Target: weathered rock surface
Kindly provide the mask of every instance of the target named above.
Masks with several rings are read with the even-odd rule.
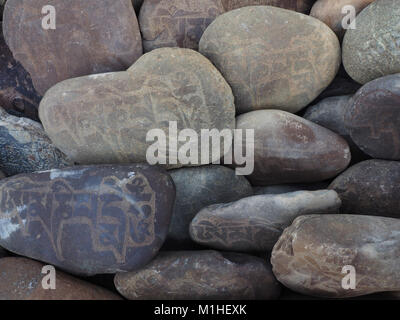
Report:
[[[374,158],[393,160],[400,160],[400,74],[396,74],[377,79],[366,84],[356,93],[348,104],[344,117],[346,127],[349,132],[352,139],[357,145],[363,151]]]
[[[176,186],[176,201],[166,245],[171,248],[190,248],[193,244],[190,238],[189,229],[191,221],[200,210],[210,205],[220,203],[227,203],[241,199],[252,195],[252,188],[249,182],[242,176],[235,175],[235,171],[223,166],[211,165],[194,168],[184,168],[170,171],[171,176]]]
[[[133,300],[156,299],[163,300],[192,299],[196,300],[213,299],[221,300],[250,299],[275,299],[279,296],[280,288],[271,271],[270,265],[262,259],[248,255],[233,253],[221,253],[214,251],[182,251],[178,252],[162,252],[159,256],[143,269],[136,272],[118,273],[115,277],[115,284],[119,292],[125,297]]]
[[[41,170],[56,169],[68,166],[72,163],[53,145],[40,124],[27,118],[21,118],[13,116],[9,114],[0,108],[0,170],[9,176],[21,173],[29,173]]]
[[[347,30],[343,28],[342,23],[345,18],[349,13],[348,11],[342,12],[342,8],[349,5],[354,7],[356,15],[375,0],[334,0],[336,1],[328,0],[318,0],[313,6],[311,11],[310,16],[314,17],[320,20],[329,26],[335,33],[339,39],[342,39],[346,31]],[[345,23],[349,23],[346,19]]]
[[[287,112],[276,110],[260,110],[240,115],[236,122],[237,129],[254,129],[254,172],[247,178],[256,186],[292,183],[305,183],[323,181],[336,176],[347,167],[351,159],[349,147],[345,140],[333,132],[307,120]],[[247,135],[243,135],[242,147],[246,145]]]
[[[137,60],[142,53],[141,37],[137,19],[130,0],[68,0],[8,0],[5,7],[3,25],[4,37],[16,60],[20,62],[31,75],[36,90],[43,95],[50,87],[63,80],[90,74],[124,70]],[[42,8],[47,5],[52,5],[56,10],[56,30],[46,30],[42,28],[42,20],[45,16],[42,12]]]
[[[166,136],[167,149],[171,144],[176,143],[180,152],[184,146],[196,149],[201,158],[201,143],[181,141],[169,129],[169,122],[175,121],[179,132],[184,129],[193,129],[200,135],[202,129],[234,129],[235,124],[234,117],[235,111],[233,94],[229,86],[215,67],[205,58],[194,50],[175,48],[163,48],[150,52],[142,57],[126,72],[110,73],[67,80],[58,84],[49,90],[41,101],[39,114],[46,131],[54,143],[73,160],[82,164],[105,163],[131,163],[146,162],[149,147],[159,142],[160,148],[158,158],[173,167],[180,167],[186,164],[174,154],[170,154],[156,137],[153,141],[146,141],[150,130],[155,129],[162,130]],[[210,163],[220,158],[228,145],[223,145],[221,140],[221,146],[214,147],[210,152]]]
[[[338,298],[359,296],[382,291],[400,291],[400,273],[398,269],[400,262],[400,220],[391,218],[353,215],[312,215],[297,218],[291,226],[286,229],[274,248],[271,259],[274,274],[282,284],[291,289],[300,293],[323,297],[331,297]],[[356,271],[356,288],[347,290],[342,287],[342,282],[347,273],[343,274],[342,270],[344,266],[353,266]]]
[[[341,213],[385,216],[399,218],[400,214],[399,210],[400,204],[400,200],[398,196],[400,193],[400,163],[395,161],[375,160],[368,160],[352,166],[333,181],[329,188],[335,190],[339,195],[342,201]]]
[[[0,106],[12,114],[38,120],[38,111],[37,111],[41,97],[37,93],[33,86],[31,78],[24,68],[13,57],[11,52],[5,42],[3,36],[2,27],[0,22]]]
[[[348,30],[345,35],[343,43],[343,64],[348,74],[356,81],[363,84],[383,76],[400,72],[400,61],[398,58],[398,53],[400,49],[400,26],[399,21],[400,11],[400,7],[397,0],[380,0],[372,3],[357,16],[357,28]]]
[[[228,11],[240,8],[247,6],[258,6],[263,5],[274,6],[290,10],[293,10],[301,13],[308,14],[311,8],[315,1],[316,0],[221,0],[224,7],[226,11]]]
[[[255,6],[234,10],[218,17],[207,29],[201,38],[199,51],[212,61],[221,72],[232,88],[234,94],[237,111],[242,113],[260,109],[280,109],[292,112],[296,112],[305,107],[321,93],[333,80],[340,66],[340,47],[338,39],[329,27],[318,20],[295,12],[269,6]]]
[[[218,204],[209,206],[201,210],[193,220],[190,226],[190,234],[192,239],[199,244],[215,249],[244,252],[271,251],[285,228],[291,225],[294,219],[301,215],[329,213],[333,214],[338,213],[341,203],[337,193],[331,190],[321,190],[312,192],[304,191],[275,195],[262,195],[245,198],[228,204]]]
[[[90,275],[132,270],[142,267],[154,257],[166,237],[175,198],[175,188],[169,175],[162,169],[145,165],[128,165],[80,166],[59,170],[55,170],[22,175],[0,181],[0,245],[12,252],[51,264],[75,274]]]
[[[0,259],[0,300],[122,300],[119,296],[110,292],[107,290],[89,283],[73,277],[60,271],[56,271],[56,288],[47,290],[43,289],[42,282],[47,273],[42,274],[42,270],[44,264],[24,258],[10,257]]]
[[[254,195],[275,195],[282,194],[299,191],[314,191],[327,189],[329,182],[316,182],[318,183],[300,184],[293,184],[273,185],[261,187],[253,187],[253,191]]]

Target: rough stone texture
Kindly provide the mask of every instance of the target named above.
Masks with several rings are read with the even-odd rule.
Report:
[[[309,13],[311,8],[315,1],[316,0],[221,0],[224,7],[226,11],[228,11],[240,8],[247,6],[253,6],[266,5],[280,7],[285,9],[292,10],[302,13],[307,14]]]
[[[330,297],[339,298],[366,295],[372,293],[386,291],[400,291],[400,274],[398,267],[400,260],[400,220],[391,218],[351,215],[314,215],[298,217],[290,227],[286,229],[274,248],[271,259],[274,274],[282,284],[291,289],[300,293],[323,297]],[[352,290],[345,290],[342,286],[342,281],[346,274],[342,274],[342,268],[347,265],[352,265],[356,270],[356,288]]]
[[[35,90],[30,76],[22,66],[21,64],[14,59],[11,52],[5,42],[3,36],[1,22],[0,25],[0,106],[12,114],[38,120],[38,116],[37,111],[39,104],[41,98]]]
[[[41,170],[56,169],[68,166],[72,163],[53,145],[40,124],[27,118],[21,118],[13,116],[9,114],[0,108],[0,170],[4,172],[8,176],[20,173],[28,173]]]
[[[400,214],[399,210],[400,204],[400,199],[398,196],[400,193],[400,163],[395,161],[375,160],[367,160],[351,167],[333,181],[329,188],[335,190],[339,195],[342,201],[342,205],[341,212],[351,214],[361,214],[393,217],[400,218]]]
[[[290,226],[296,217],[307,214],[338,213],[341,203],[337,193],[331,190],[321,190],[312,192],[304,191],[275,195],[262,195],[245,198],[228,204],[218,204],[209,206],[201,210],[193,220],[190,226],[190,234],[192,239],[199,244],[215,249],[242,252],[271,251],[286,227]]]
[[[190,238],[189,229],[190,223],[198,212],[205,207],[213,204],[222,203],[228,203],[252,195],[252,189],[250,183],[242,176],[235,175],[235,171],[223,166],[211,165],[194,168],[186,168],[170,171],[171,176],[175,183],[177,192],[174,212],[172,218],[166,245],[170,248],[190,248],[193,244]]]
[[[351,159],[349,147],[345,140],[331,131],[298,116],[280,110],[260,110],[240,115],[236,122],[237,129],[254,129],[254,172],[248,177],[254,186],[258,186],[291,183],[305,183],[323,181],[336,176],[347,167]],[[246,145],[247,134],[243,134],[242,146]]]
[[[383,76],[400,72],[400,61],[398,58],[398,53],[400,49],[400,25],[399,20],[400,12],[400,8],[398,0],[380,0],[372,3],[357,16],[357,29],[350,29],[346,32],[343,43],[343,63],[346,70],[351,77],[356,81],[363,84],[375,79]]]
[[[348,104],[344,118],[346,127],[349,132],[352,139],[357,145],[363,151],[374,158],[393,160],[400,160],[400,74],[395,75],[391,75],[371,81],[360,89]]]
[[[225,11],[220,0],[201,0],[203,1],[193,0],[184,1],[178,0],[145,0],[140,13],[139,20],[141,30],[143,37],[143,45],[145,52],[162,47],[175,47],[188,48],[197,50],[200,39],[204,31],[215,18]]]
[[[238,9],[219,16],[207,29],[201,38],[199,51],[211,60],[221,72],[232,88],[234,94],[237,111],[241,113],[259,109],[281,109],[292,112],[296,112],[306,106],[320,94],[333,80],[340,66],[340,44],[334,33],[325,25],[316,19],[291,11],[269,6],[256,6]]]
[[[5,7],[3,25],[4,37],[16,60],[20,62],[32,76],[33,83],[37,91],[43,95],[50,87],[63,80],[90,74],[124,70],[137,60],[142,53],[141,37],[137,19],[130,0],[67,0],[8,0]],[[56,30],[46,30],[42,28],[42,20],[44,16],[41,12],[44,5],[53,5],[56,10]]]
[[[169,175],[160,168],[140,164],[130,165],[79,166],[61,170],[46,171],[32,174],[21,175],[0,181],[0,245],[12,252],[51,264],[76,274],[90,275],[132,270],[142,267],[154,257],[166,237],[175,198],[175,188]]]
[[[41,274],[44,264],[24,258],[10,257],[8,258],[0,259],[0,300],[122,300],[119,296],[110,292],[107,290],[89,283],[73,277],[60,271],[56,271],[56,289],[46,290],[42,288],[42,281],[46,274]]]
[[[342,8],[347,5],[352,5],[355,9],[357,14],[370,4],[376,0],[318,0],[313,6],[311,11],[310,16],[314,17],[320,20],[329,26],[335,33],[339,39],[342,39],[347,29],[343,29],[342,22],[344,18],[348,15],[348,12],[342,14]]]
[[[190,143],[179,141],[173,137],[169,139],[169,121],[176,121],[178,131],[189,128],[195,130],[200,136],[201,129],[234,129],[235,124],[234,117],[235,111],[233,94],[229,86],[215,67],[201,55],[193,50],[174,48],[161,48],[153,51],[143,56],[126,72],[110,73],[67,80],[58,84],[49,90],[42,100],[39,109],[39,114],[46,131],[54,143],[73,160],[81,164],[104,163],[118,163],[147,162],[148,147],[159,141],[146,142],[146,137],[150,129],[162,129],[167,137],[167,147],[176,142],[179,150]],[[172,167],[180,167],[184,165],[175,156],[163,149],[166,154],[163,159]],[[210,151],[210,162],[219,159],[225,150],[223,145],[218,152],[216,148]],[[195,148],[201,157],[201,142],[197,145],[192,143],[190,148]]]
[[[270,265],[262,259],[248,255],[233,253],[221,253],[214,251],[181,251],[177,252],[160,253],[160,255],[142,270],[137,272],[121,273],[116,274],[114,282],[118,290],[124,297],[134,300],[143,300],[147,299],[168,300],[188,299],[192,300],[220,300],[275,299],[279,296],[280,288],[272,273]]]
[[[330,183],[326,182],[317,182],[319,183],[301,184],[291,184],[275,185],[260,187],[253,187],[253,191],[254,195],[275,195],[282,194],[299,191],[314,191],[327,189]]]

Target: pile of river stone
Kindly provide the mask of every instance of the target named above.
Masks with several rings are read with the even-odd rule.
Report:
[[[371,297],[400,298],[400,63],[400,4],[398,0],[85,0],[0,0],[3,15],[0,36],[0,283],[0,299],[293,299]],[[207,165],[191,167],[166,153],[167,167],[146,164],[147,134],[152,128],[168,131],[170,121],[176,121],[178,129],[254,129],[254,172],[247,176],[236,175],[237,165],[214,164],[227,150],[210,157]],[[57,290],[44,290],[42,269],[46,264],[57,267]],[[43,6],[52,5],[56,10],[56,29],[43,29]],[[353,5],[357,14],[356,28],[343,29],[344,5]],[[352,266],[356,272],[355,287],[343,286],[343,267]],[[171,141],[182,147],[183,141]]]

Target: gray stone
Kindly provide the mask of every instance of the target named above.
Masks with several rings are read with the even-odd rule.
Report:
[[[317,182],[319,183],[299,184],[293,184],[275,185],[260,187],[253,187],[253,191],[254,195],[275,195],[282,194],[299,191],[314,191],[326,189],[329,185],[329,183],[327,182]]]
[[[294,219],[302,215],[328,213],[333,214],[338,213],[341,203],[337,193],[331,190],[310,191],[302,191],[277,195],[264,195],[249,197],[227,204],[220,204],[212,205],[201,210],[192,221],[190,228],[191,239],[200,244],[214,249],[243,252],[271,251],[286,227],[290,226]]]

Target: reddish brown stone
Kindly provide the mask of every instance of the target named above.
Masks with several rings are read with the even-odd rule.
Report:
[[[71,276],[61,271],[56,270],[56,276],[55,281],[56,289],[43,289],[42,282],[47,273],[42,274],[42,269],[44,264],[24,258],[10,257],[0,259],[0,300],[122,300],[119,296],[107,290]]]

